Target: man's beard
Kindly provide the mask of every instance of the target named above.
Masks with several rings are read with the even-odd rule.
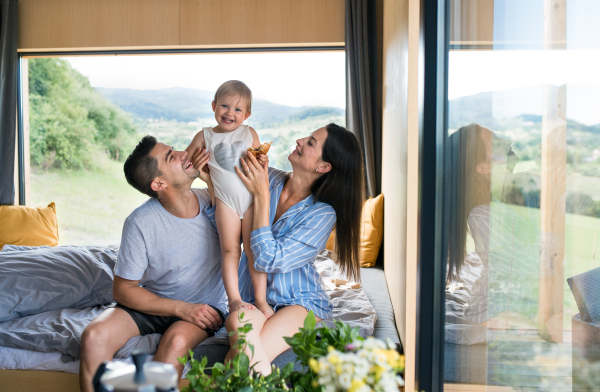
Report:
[[[185,173],[187,177],[187,179],[174,182],[172,185],[174,188],[178,189],[185,188],[183,187],[191,188],[191,184],[195,181],[194,180],[198,178],[200,174],[198,170],[193,171],[195,172],[189,173]]]

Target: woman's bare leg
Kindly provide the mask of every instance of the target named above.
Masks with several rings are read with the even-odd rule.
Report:
[[[239,293],[238,280],[238,271],[241,253],[240,245],[241,229],[241,222],[237,213],[219,199],[217,199],[216,211],[215,215],[221,248],[222,260],[222,277],[223,281],[229,301],[229,308],[230,312],[242,307],[250,309],[254,309],[253,305],[243,302]]]
[[[246,311],[245,309],[240,309],[230,315],[226,322],[227,331],[234,331],[240,326],[237,318],[238,312],[244,312],[244,319],[249,321],[253,326],[253,330],[246,336],[247,341],[254,346],[254,357],[248,348],[245,353],[251,358],[250,364],[256,364],[254,369],[264,375],[271,374],[271,362],[279,355],[290,348],[282,337],[290,337],[297,333],[302,326],[308,313],[305,308],[297,305],[291,305],[280,310],[267,320],[263,314],[257,310]],[[226,357],[226,361],[230,360],[238,352],[233,349],[228,352]],[[231,346],[238,340],[237,334],[229,337]],[[316,317],[317,322],[322,320]]]
[[[291,305],[283,308],[278,311],[267,321],[262,329],[260,336],[262,344],[266,351],[269,359],[269,364],[279,355],[290,348],[282,337],[290,337],[299,332],[299,328],[303,327],[305,319],[309,312],[303,307],[298,305]],[[315,317],[317,322],[321,321],[319,317]]]
[[[254,355],[248,346],[244,352],[249,356],[251,364],[257,364],[254,369],[259,372],[266,375],[271,373],[271,365],[266,351],[260,339],[260,334],[267,319],[261,311],[257,309],[247,310],[249,309],[239,309],[229,314],[226,323],[226,327],[228,332],[236,331],[241,326],[247,323],[252,323],[253,329],[246,336],[246,341],[254,346]],[[236,334],[229,337],[231,349],[226,356],[225,361],[231,360],[239,351],[232,347],[239,338]],[[238,314],[244,313],[243,324],[238,323]]]
[[[266,295],[267,287],[267,274],[263,272],[258,272],[254,266],[254,261],[250,246],[250,242],[252,229],[254,206],[252,204],[245,214],[242,224],[242,233],[244,250],[246,254],[248,263],[248,267],[253,285],[255,300],[255,306],[268,318],[274,314],[273,310],[267,302]]]

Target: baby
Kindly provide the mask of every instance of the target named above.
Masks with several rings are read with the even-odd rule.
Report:
[[[238,270],[241,253],[239,242],[241,233],[251,275],[256,299],[255,306],[268,318],[274,313],[266,299],[267,274],[256,271],[250,246],[250,235],[252,230],[253,210],[253,197],[235,172],[235,167],[240,165],[240,158],[244,156],[249,148],[257,149],[261,146],[256,130],[242,123],[251,115],[252,92],[242,81],[231,80],[224,83],[216,90],[212,106],[218,126],[213,128],[205,127],[196,135],[186,150],[191,157],[199,149],[205,149],[211,155],[208,164],[216,198],[216,220],[222,255],[222,277],[229,300],[229,312],[241,308],[254,309],[253,305],[243,302],[239,293],[238,280]],[[266,156],[259,156],[259,162],[265,162]]]

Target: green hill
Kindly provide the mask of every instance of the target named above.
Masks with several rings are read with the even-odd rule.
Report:
[[[100,93],[123,110],[130,113],[136,119],[143,121],[153,120],[174,121],[185,123],[198,121],[204,119],[210,120],[214,118],[211,106],[214,92],[188,88],[175,87],[166,89],[150,90],[95,88]],[[252,113],[249,122],[254,128],[264,128],[287,121],[297,121],[312,116],[319,116],[325,114],[344,114],[344,109],[329,107],[294,107],[282,105],[260,99],[253,99]]]

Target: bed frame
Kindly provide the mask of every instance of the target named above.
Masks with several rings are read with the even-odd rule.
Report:
[[[12,370],[0,369],[0,392],[80,392],[78,374],[56,371],[34,370]],[[182,379],[179,384],[180,390],[189,384],[188,380]]]

